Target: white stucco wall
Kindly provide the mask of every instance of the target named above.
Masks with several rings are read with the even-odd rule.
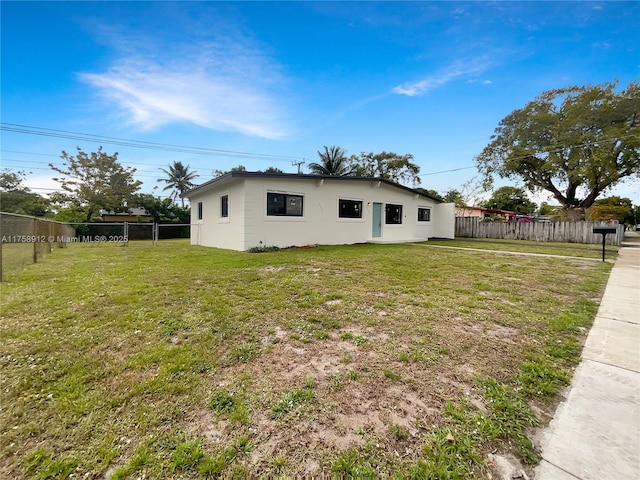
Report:
[[[195,245],[212,246],[236,250],[244,250],[242,238],[244,234],[243,180],[234,180],[220,186],[216,189],[197,194],[190,198],[191,204],[191,244]],[[228,195],[229,214],[226,218],[221,216],[221,199],[223,195]],[[198,202],[203,202],[203,219],[198,219]]]
[[[383,241],[403,241],[432,236],[434,222],[417,222],[417,205],[427,208],[432,208],[436,205],[435,201],[379,182],[350,182],[342,180],[282,179],[253,179],[245,184],[245,197],[249,204],[253,206],[251,218],[246,216],[245,249],[260,244],[281,246],[320,244],[347,244],[360,243],[374,240]],[[266,202],[268,192],[298,194],[304,197],[303,217],[294,217],[268,216]],[[360,200],[363,206],[363,217],[356,219],[338,217],[339,199]],[[386,203],[398,204],[403,206],[403,219],[401,225],[386,225],[384,219],[384,207]],[[372,238],[373,202],[383,203],[381,238]]]
[[[435,206],[434,213],[435,214],[434,221],[435,226],[432,237],[451,239],[455,237],[455,203],[440,203]]]
[[[422,240],[435,236],[453,238],[452,228],[450,237],[446,235],[454,221],[453,207],[441,209],[435,201],[421,195],[377,181],[356,181],[306,178],[258,177],[236,177],[190,196],[192,208],[192,228],[191,243],[237,250],[245,250],[260,244],[283,247],[319,244],[350,244],[374,241],[390,242]],[[303,213],[301,217],[267,215],[267,196],[269,192],[303,195]],[[340,218],[338,214],[339,199],[362,201],[362,218]],[[402,205],[402,225],[386,225],[384,207],[386,203]],[[373,203],[382,203],[381,237],[373,238]],[[221,195],[229,195],[229,217],[225,219],[219,217]],[[431,208],[431,218],[429,222],[418,221],[418,207]],[[197,220],[198,202],[203,202],[203,220]],[[437,222],[444,222],[446,226],[439,228]],[[450,221],[445,217],[450,213]]]
[[[267,245],[276,245],[282,247],[294,245],[355,243],[367,241],[367,226],[371,220],[367,216],[366,200],[361,188],[341,182],[315,180],[271,179],[260,179],[249,183],[246,187],[247,194],[252,200],[254,214],[245,235],[246,249],[256,245],[261,241]],[[298,194],[303,195],[303,217],[267,216],[267,192]],[[339,197],[363,201],[363,219],[338,219],[338,201]]]

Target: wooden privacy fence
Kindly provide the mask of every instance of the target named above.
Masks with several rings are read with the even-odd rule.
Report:
[[[561,242],[591,244],[602,244],[602,235],[593,233],[593,227],[605,226],[610,227],[617,226],[617,235],[610,234],[606,236],[606,245],[620,245],[624,236],[624,225],[619,225],[608,222],[554,222],[550,223],[528,222],[482,222],[476,217],[456,217],[455,236],[470,238],[489,238],[527,240],[551,242]]]

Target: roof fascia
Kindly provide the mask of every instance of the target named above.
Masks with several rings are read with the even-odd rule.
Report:
[[[229,172],[199,185],[181,195],[184,198],[190,198],[191,195],[202,190],[207,190],[211,187],[220,184],[225,183],[235,178],[267,178],[300,179],[315,180],[322,179],[336,181],[345,181],[380,182],[392,187],[398,188],[416,194],[434,201],[437,203],[445,203],[442,201],[417,190],[391,181],[383,178],[375,177],[351,176],[322,175],[310,174],[275,173],[255,172],[239,171],[237,172]]]

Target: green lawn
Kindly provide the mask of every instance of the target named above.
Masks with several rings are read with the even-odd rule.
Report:
[[[457,238],[453,240],[430,240],[425,244],[432,245],[491,250],[534,253],[564,256],[571,256],[598,259],[602,259],[602,245],[553,242],[540,242],[520,240],[501,239],[461,238]],[[606,259],[615,259],[619,246],[606,245],[605,250],[605,255]]]
[[[2,244],[2,272],[5,278],[12,276],[15,273],[22,271],[26,265],[33,263],[34,244],[24,243],[7,244]]]
[[[34,245],[33,243],[4,243],[2,246],[2,270],[3,278],[9,279],[18,274],[28,265],[33,263],[34,253],[34,249],[38,262],[43,257],[59,249],[58,244],[38,243]]]
[[[490,478],[489,452],[512,453],[530,468],[538,459],[530,440],[533,428],[548,421],[558,391],[568,383],[612,265],[590,260],[517,256],[403,245],[369,245],[322,247],[253,254],[190,246],[184,241],[161,241],[155,249],[147,242],[130,242],[129,248],[111,244],[75,244],[46,256],[0,286],[2,295],[0,359],[2,396],[0,478],[182,478],[296,475],[374,476],[395,475],[432,479]]]

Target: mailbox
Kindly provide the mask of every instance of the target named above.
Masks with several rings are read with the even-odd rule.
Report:
[[[593,227],[593,233],[596,234],[600,234],[604,235],[609,234],[613,234],[617,233],[617,228],[613,227]]]
[[[593,233],[596,234],[601,234],[602,236],[602,261],[605,261],[605,238],[607,234],[616,234],[618,230],[617,227],[593,227]]]

